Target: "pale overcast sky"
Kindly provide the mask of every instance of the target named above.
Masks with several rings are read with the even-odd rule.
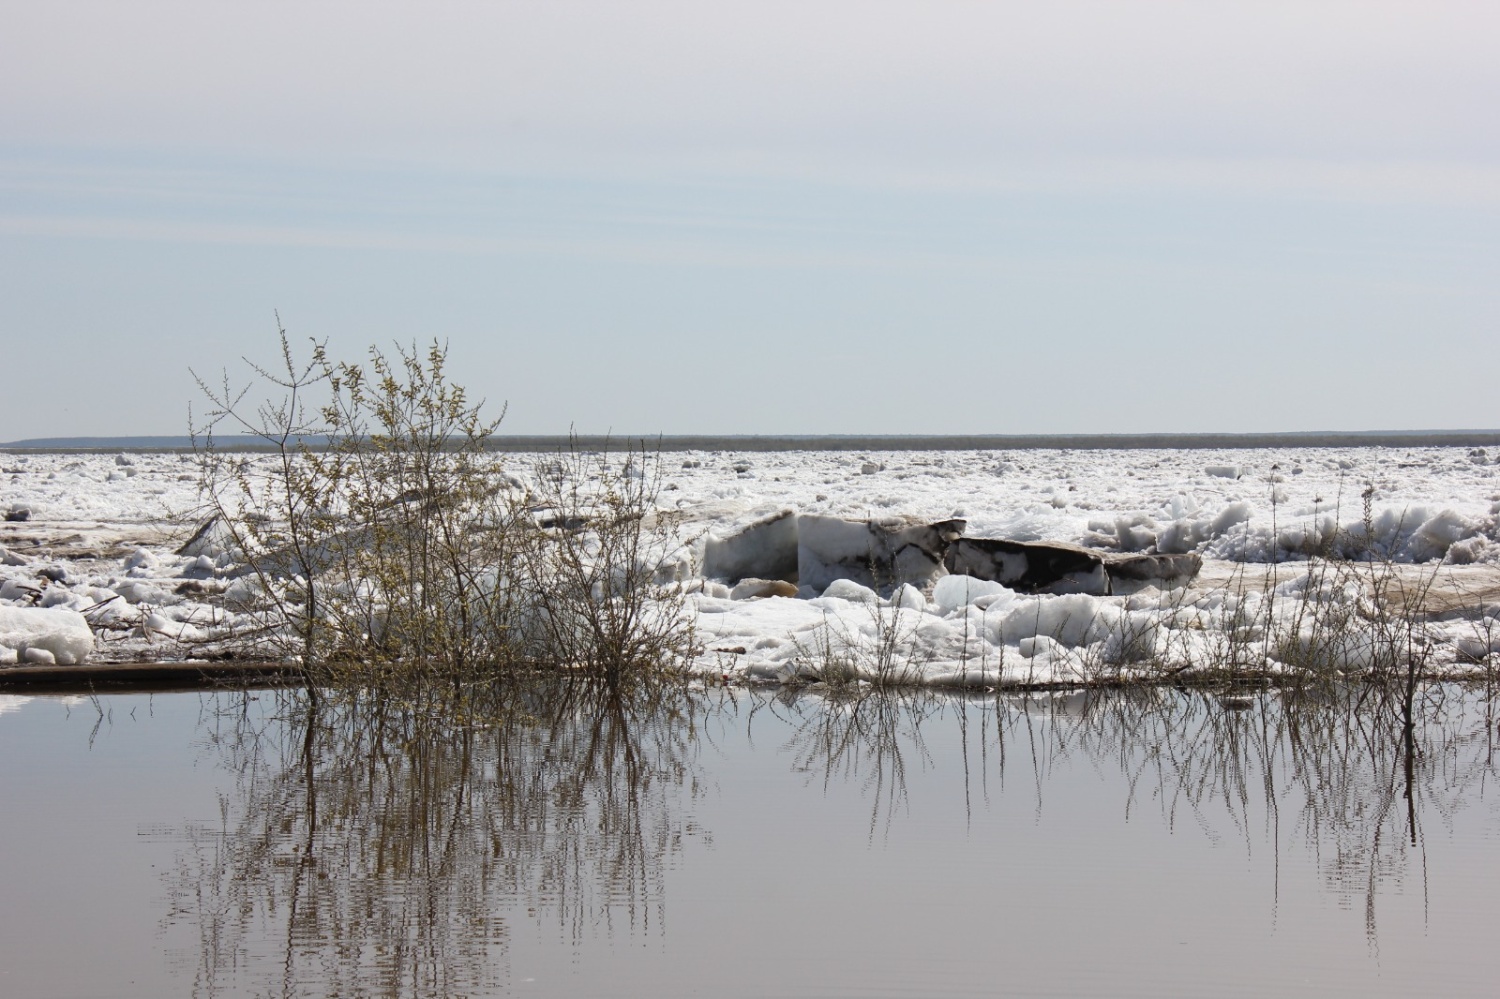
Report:
[[[369,343],[447,338],[458,378],[508,411],[507,432],[740,433],[1023,433],[1500,427],[1500,4],[1424,2],[701,3],[82,3],[0,0],[0,437],[183,433],[194,391],[190,373],[274,356],[274,309],[294,336],[327,338],[336,354],[357,355]]]

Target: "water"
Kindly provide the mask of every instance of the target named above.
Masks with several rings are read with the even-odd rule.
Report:
[[[526,996],[1331,995],[1492,995],[1500,892],[1500,816],[1493,791],[1496,703],[1482,691],[1438,685],[1416,692],[1408,741],[1403,701],[1360,690],[1229,699],[1186,691],[973,699],[890,694],[858,701],[741,692],[659,696],[531,689],[487,710],[481,724],[389,703],[311,705],[301,694],[272,692],[0,700],[0,996]]]

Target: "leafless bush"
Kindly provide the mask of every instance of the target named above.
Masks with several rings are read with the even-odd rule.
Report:
[[[659,457],[644,447],[586,452],[575,445],[542,467],[533,499],[539,531],[526,550],[525,577],[529,586],[528,655],[611,676],[683,662],[693,654],[694,640],[687,613],[686,556],[677,511],[656,509],[662,474]]]
[[[391,673],[459,680],[520,668],[579,668],[610,673],[668,666],[684,658],[692,643],[679,592],[664,577],[674,555],[675,523],[654,509],[659,480],[654,455],[631,451],[620,469],[610,465],[612,456],[572,450],[549,463],[532,488],[507,469],[489,445],[497,426],[446,374],[447,347],[371,349],[366,363],[334,362],[318,342],[305,362],[296,358],[284,330],[279,330],[282,364],[274,370],[250,363],[253,374],[281,398],[254,405],[245,402],[252,387],[233,390],[227,373],[218,385],[198,380],[211,405],[206,422],[194,431],[205,499],[227,573],[238,576],[224,596],[238,608],[228,640],[244,649],[298,657],[318,675],[376,679]],[[216,431],[233,428],[271,453],[252,456],[225,448]]]

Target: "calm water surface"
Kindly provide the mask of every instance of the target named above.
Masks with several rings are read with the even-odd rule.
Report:
[[[1431,686],[1407,703],[1356,690],[1233,700],[1186,692],[986,698],[872,697],[857,701],[742,692],[664,697],[541,689],[516,695],[478,724],[391,704],[313,704],[299,692],[0,699],[0,996],[362,996],[1495,995],[1500,989],[1500,813],[1494,788],[1497,703],[1483,691]]]

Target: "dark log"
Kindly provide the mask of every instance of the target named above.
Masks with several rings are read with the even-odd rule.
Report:
[[[305,672],[299,663],[248,661],[190,662],[90,663],[69,666],[41,665],[0,668],[0,690],[29,690],[53,693],[83,693],[108,688],[111,692],[126,690],[188,689],[225,685],[265,685],[297,683],[305,679]]]

